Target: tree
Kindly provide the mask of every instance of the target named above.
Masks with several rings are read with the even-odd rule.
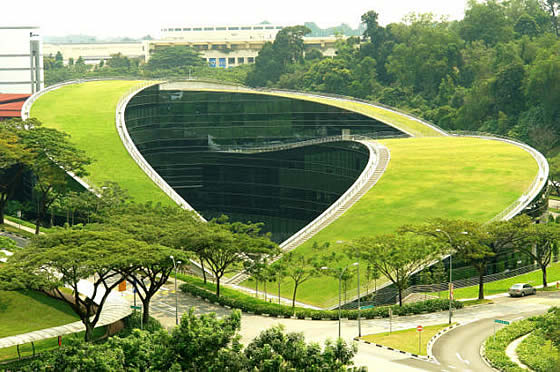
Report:
[[[24,171],[31,163],[33,159],[33,154],[25,145],[21,137],[21,133],[24,129],[25,123],[18,120],[9,120],[2,123],[0,127],[0,224],[4,224],[4,213],[7,202],[12,197]]]
[[[535,224],[528,227],[525,231],[526,235],[526,239],[521,241],[517,245],[517,249],[524,254],[528,256],[538,264],[542,272],[542,279],[543,287],[547,288],[547,266],[551,263],[553,255],[558,255],[558,243],[560,239],[560,230],[557,224],[552,223],[550,224]]]
[[[467,7],[464,18],[461,22],[460,29],[460,34],[464,40],[469,41],[481,40],[491,47],[499,42],[506,42],[512,39],[513,35],[513,29],[510,20],[507,19],[504,6],[496,0],[489,0],[483,3],[479,3],[475,0],[468,0]]]
[[[350,345],[340,338],[335,342],[327,341],[323,351],[318,344],[306,344],[303,333],[291,333],[285,334],[281,325],[264,331],[246,346],[244,353],[248,361],[247,369],[257,371],[289,371],[347,371],[347,367],[352,365],[352,360],[357,350],[356,345]]]
[[[318,273],[319,265],[314,255],[307,257],[302,254],[297,254],[293,252],[289,252],[285,257],[286,271],[286,276],[292,280],[294,285],[292,297],[292,306],[294,309],[298,289],[301,284],[316,276]]]
[[[190,311],[182,316],[179,326],[175,328],[169,336],[160,333],[160,343],[162,350],[151,359],[152,370],[161,371],[199,371],[221,370],[215,366],[220,361],[220,357],[224,352],[231,356],[230,349],[234,352],[240,352],[241,348],[237,334],[241,324],[241,313],[236,309],[228,316],[221,319],[217,318],[215,313],[205,314],[196,317],[192,308]]]
[[[192,240],[193,245],[197,250],[212,272],[216,281],[216,294],[219,298],[220,292],[220,281],[224,274],[230,270],[236,264],[242,264],[248,261],[257,261],[264,256],[274,256],[278,251],[277,245],[271,241],[268,235],[262,235],[260,232],[262,224],[244,224],[240,222],[229,223],[224,216],[218,219],[214,219],[201,227],[200,231]]]
[[[539,27],[534,18],[528,14],[524,12],[518,19],[514,26],[514,30],[517,34],[521,35],[526,35],[531,38],[537,36],[540,32]]]
[[[151,299],[168,280],[174,269],[172,255],[176,261],[188,262],[189,256],[176,234],[183,234],[189,229],[193,231],[199,220],[192,211],[185,211],[178,207],[163,207],[149,204],[141,205],[134,204],[126,205],[120,192],[115,194],[115,190],[121,190],[113,186],[112,192],[107,192],[106,201],[111,200],[123,201],[121,205],[114,203],[114,209],[107,210],[105,215],[100,217],[102,224],[96,224],[88,225],[88,229],[97,230],[115,229],[137,240],[147,244],[135,254],[134,265],[123,272],[135,288],[143,305],[143,322],[148,323]],[[119,195],[119,197],[109,197]]]
[[[145,67],[145,69],[150,71],[183,68],[188,67],[201,66],[205,63],[199,52],[194,49],[194,48],[186,46],[178,45],[155,49],[151,55],[149,60]]]
[[[378,18],[379,14],[372,10],[365,13],[361,16],[361,21],[366,27],[366,28],[363,34],[363,39],[368,41],[375,45],[379,44],[382,40],[384,29],[378,24]]]
[[[399,305],[402,305],[402,293],[407,286],[411,276],[428,265],[440,256],[443,252],[442,245],[431,237],[409,233],[402,233],[398,234],[387,234],[374,237],[365,237],[359,239],[352,244],[359,250],[361,257],[369,262],[394,284],[398,291]]]
[[[40,223],[55,200],[68,191],[67,173],[80,177],[87,175],[86,166],[91,163],[91,159],[81,150],[76,148],[68,139],[68,135],[55,129],[42,127],[38,121],[34,120],[28,121],[24,124],[28,127],[22,134],[24,144],[34,155],[33,162],[31,168],[35,179],[34,192],[37,205],[36,235],[39,231]]]
[[[86,327],[85,340],[92,340],[93,330],[99,319],[104,305],[112,289],[126,278],[130,269],[135,266],[136,252],[142,252],[146,247],[146,243],[137,241],[124,234],[113,231],[86,231],[69,229],[37,237],[30,246],[23,250],[16,252],[10,259],[7,266],[18,271],[23,276],[29,277],[24,286],[31,288],[39,288],[50,293],[59,299],[67,303],[80,318]],[[79,282],[93,278],[91,291],[86,293]],[[72,291],[71,296],[67,295],[60,288],[64,286],[68,286]]]
[[[545,10],[549,13],[552,25],[555,33],[558,38],[560,35],[559,19],[560,11],[560,0],[541,0],[542,5]]]
[[[548,159],[550,170],[550,183],[554,191],[553,193],[557,195],[560,195],[560,154],[552,158],[553,159]]]

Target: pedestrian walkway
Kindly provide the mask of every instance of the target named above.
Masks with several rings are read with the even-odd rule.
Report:
[[[0,338],[0,349],[32,342],[36,342],[41,340],[53,338],[83,331],[85,331],[85,325],[80,321],[68,324],[7,337]],[[127,300],[123,298],[119,293],[112,292],[108,297],[102,311],[96,327],[100,327],[114,323],[130,314],[132,310]],[[93,286],[90,282],[83,280],[78,285],[80,293],[90,296],[93,292]],[[100,288],[101,293],[97,297],[102,296],[103,290]]]
[[[5,218],[4,220],[4,224],[7,225],[11,226],[16,228],[33,234],[35,233],[35,229],[34,228],[30,228],[26,226],[24,226],[18,223],[10,221]],[[43,232],[40,232],[40,234],[43,234]]]

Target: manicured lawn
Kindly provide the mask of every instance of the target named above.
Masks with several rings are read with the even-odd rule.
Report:
[[[449,324],[440,324],[442,325],[427,326],[423,327],[423,331],[419,332],[415,328],[398,331],[375,334],[364,336],[360,339],[379,344],[415,354],[423,355],[427,355],[427,343],[439,330],[446,328]],[[420,344],[421,348],[419,353],[419,333],[421,333]]]
[[[391,160],[385,173],[373,188],[342,216],[301,246],[295,251],[305,254],[317,254],[312,251],[312,242],[330,242],[330,250],[342,248],[344,242],[364,236],[392,232],[403,224],[423,223],[430,218],[439,217],[469,219],[482,222],[489,220],[516,200],[530,185],[538,170],[538,166],[530,154],[512,145],[500,142],[473,138],[447,137],[386,140],[382,141],[391,151]],[[304,283],[298,290],[298,300],[320,306],[333,305],[337,300],[338,282],[330,277],[320,277]],[[291,294],[292,285],[286,279],[283,294],[288,298]],[[355,295],[355,280],[348,288],[354,288],[352,295]],[[346,264],[349,260],[338,264]]]
[[[534,286],[542,285],[542,272],[540,270],[524,274],[514,277],[484,284],[484,292],[485,296],[507,292],[512,285],[518,283],[528,283]],[[474,298],[478,298],[478,285],[474,286],[466,287],[454,290],[454,295],[456,299]],[[560,263],[553,263],[548,267],[547,274],[547,280],[549,283],[555,281],[560,281]],[[443,296],[448,296],[447,291],[441,292]]]
[[[153,201],[171,205],[173,203],[145,174],[137,165],[125,149],[117,132],[115,122],[115,110],[119,99],[140,82],[136,81],[96,81],[63,87],[45,94],[36,101],[32,107],[31,116],[39,119],[45,126],[55,128],[70,134],[71,140],[79,148],[85,151],[95,161],[87,168],[90,174],[86,179],[88,183],[99,188],[106,181],[114,181],[127,190],[136,202],[142,202]]]
[[[30,291],[0,291],[0,338],[1,338],[47,328],[58,326],[78,321],[79,319],[72,310],[69,305],[65,303],[38,292]]]

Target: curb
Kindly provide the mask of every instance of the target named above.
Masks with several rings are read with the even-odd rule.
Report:
[[[483,361],[488,367],[494,371],[499,372],[501,371],[497,369],[490,363],[490,362],[486,357],[485,351],[486,341],[485,339],[484,341],[481,345],[479,351],[480,356]]]
[[[359,342],[375,346],[379,348],[396,352],[401,354],[406,355],[419,360],[426,361],[430,361],[430,357],[416,354],[404,351],[390,347],[375,343],[374,343],[367,341],[361,340],[357,337],[356,337],[352,340]]]
[[[444,335],[444,334],[457,327],[462,325],[462,324],[458,322],[458,323],[452,325],[445,328],[441,330],[428,341],[427,348],[428,359],[432,360],[436,360],[434,356],[433,357],[432,349],[434,344],[437,340],[439,338]]]

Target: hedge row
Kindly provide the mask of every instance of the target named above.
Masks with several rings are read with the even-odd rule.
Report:
[[[245,312],[255,313],[260,315],[265,314],[272,316],[288,318],[294,316],[300,319],[310,318],[314,320],[329,319],[334,320],[338,319],[338,310],[318,310],[299,308],[293,309],[293,307],[270,303],[261,300],[257,300],[250,296],[238,296],[238,298],[232,298],[222,294],[219,298],[213,293],[189,283],[186,283],[179,286],[182,291],[208,300],[221,305],[239,309]],[[449,309],[449,301],[444,299],[433,299],[427,301],[405,304],[401,307],[397,305],[377,307],[370,309],[361,310],[361,317],[365,319],[382,318],[389,316],[389,308],[392,308],[393,315],[409,315],[441,311]],[[341,310],[341,318],[357,319],[358,315],[358,310]],[[462,308],[463,304],[458,301],[453,301],[453,306],[455,309]],[[247,297],[246,301],[243,297]]]
[[[547,340],[537,329],[518,346],[516,351],[518,356],[521,361],[533,370],[537,372],[542,372],[557,371],[560,366],[560,356],[557,348],[551,345],[551,341]]]
[[[501,371],[510,372],[518,372],[527,371],[520,367],[515,363],[506,355],[505,350],[510,343],[516,339],[534,330],[535,328],[535,322],[530,319],[515,322],[497,332],[495,336],[490,336],[485,343],[484,351],[486,358],[492,366]]]

